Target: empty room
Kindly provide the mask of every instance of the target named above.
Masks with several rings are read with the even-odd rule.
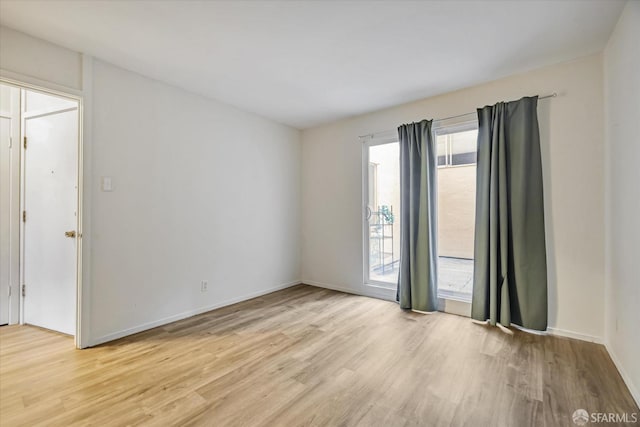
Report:
[[[533,426],[640,426],[640,0],[353,0],[346,1],[86,0],[0,0],[0,426]]]

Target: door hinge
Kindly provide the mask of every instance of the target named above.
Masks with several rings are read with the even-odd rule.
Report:
[[[23,222],[26,222],[26,210],[23,210],[22,218]]]
[[[8,288],[8,294],[6,294],[10,297],[11,296],[11,292],[12,288],[10,285]]]
[[[24,136],[23,141],[24,149],[28,148],[27,147],[27,138],[28,137]]]
[[[21,288],[21,292],[23,298],[24,297],[26,296],[26,286],[24,283]]]

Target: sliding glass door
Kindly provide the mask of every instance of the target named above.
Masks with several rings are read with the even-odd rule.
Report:
[[[434,129],[434,140],[437,147],[438,265],[438,297],[470,302],[473,280],[477,136],[477,121],[447,126],[439,126]],[[393,289],[397,286],[400,250],[400,191],[399,144],[396,137],[371,139],[363,145],[363,181],[364,215],[363,228],[364,242],[364,284]]]
[[[378,140],[365,143],[363,158],[365,220],[364,225],[365,268],[364,275],[364,283],[395,289],[397,284],[400,241],[400,217],[399,213],[400,201],[399,146],[397,140]]]
[[[477,121],[468,123],[436,128],[435,133],[435,142],[437,146],[438,184],[438,294],[439,298],[452,299],[467,302],[471,300],[473,280],[475,214],[477,140]]]

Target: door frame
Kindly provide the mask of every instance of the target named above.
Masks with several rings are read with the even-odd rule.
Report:
[[[7,216],[9,227],[9,233],[7,241],[9,252],[7,269],[9,274],[8,292],[4,289],[0,290],[6,299],[1,301],[2,305],[8,304],[1,309],[7,311],[7,325],[19,323],[19,313],[20,299],[18,295],[19,291],[13,283],[19,281],[19,227],[19,212],[20,196],[19,192],[20,170],[20,158],[21,150],[13,149],[20,139],[20,89],[13,87],[7,87],[10,89],[9,96],[9,110],[0,110],[0,118],[9,120],[9,143],[8,160],[9,166],[8,175],[9,187],[7,212],[2,214]]]
[[[29,90],[73,100],[78,103],[77,180],[77,230],[76,253],[76,320],[74,340],[76,348],[83,348],[87,346],[82,333],[83,271],[82,267],[83,263],[84,217],[83,213],[84,203],[83,193],[84,170],[85,120],[85,96],[84,92],[39,81],[31,84],[25,80],[34,80],[17,76],[17,78],[9,77],[3,69],[0,78],[0,83],[15,87],[21,90]],[[22,293],[23,276],[24,272],[23,267],[24,259],[23,254],[24,222],[20,220],[19,235],[19,265],[20,263],[18,290],[19,300],[19,323],[24,325],[24,305]],[[23,142],[24,132],[24,120],[21,110],[20,115],[20,177],[19,188],[20,194],[19,211],[23,211],[24,173],[24,146]]]

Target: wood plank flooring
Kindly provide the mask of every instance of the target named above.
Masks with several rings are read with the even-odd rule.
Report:
[[[394,303],[301,285],[210,312],[86,350],[75,350],[70,338],[29,326],[0,327],[0,426],[145,425],[274,426],[573,426],[571,415],[579,407],[591,412],[640,413],[602,345],[555,337],[532,335],[517,331],[511,337],[497,329],[473,324],[470,319],[442,313],[425,315],[402,311]]]

